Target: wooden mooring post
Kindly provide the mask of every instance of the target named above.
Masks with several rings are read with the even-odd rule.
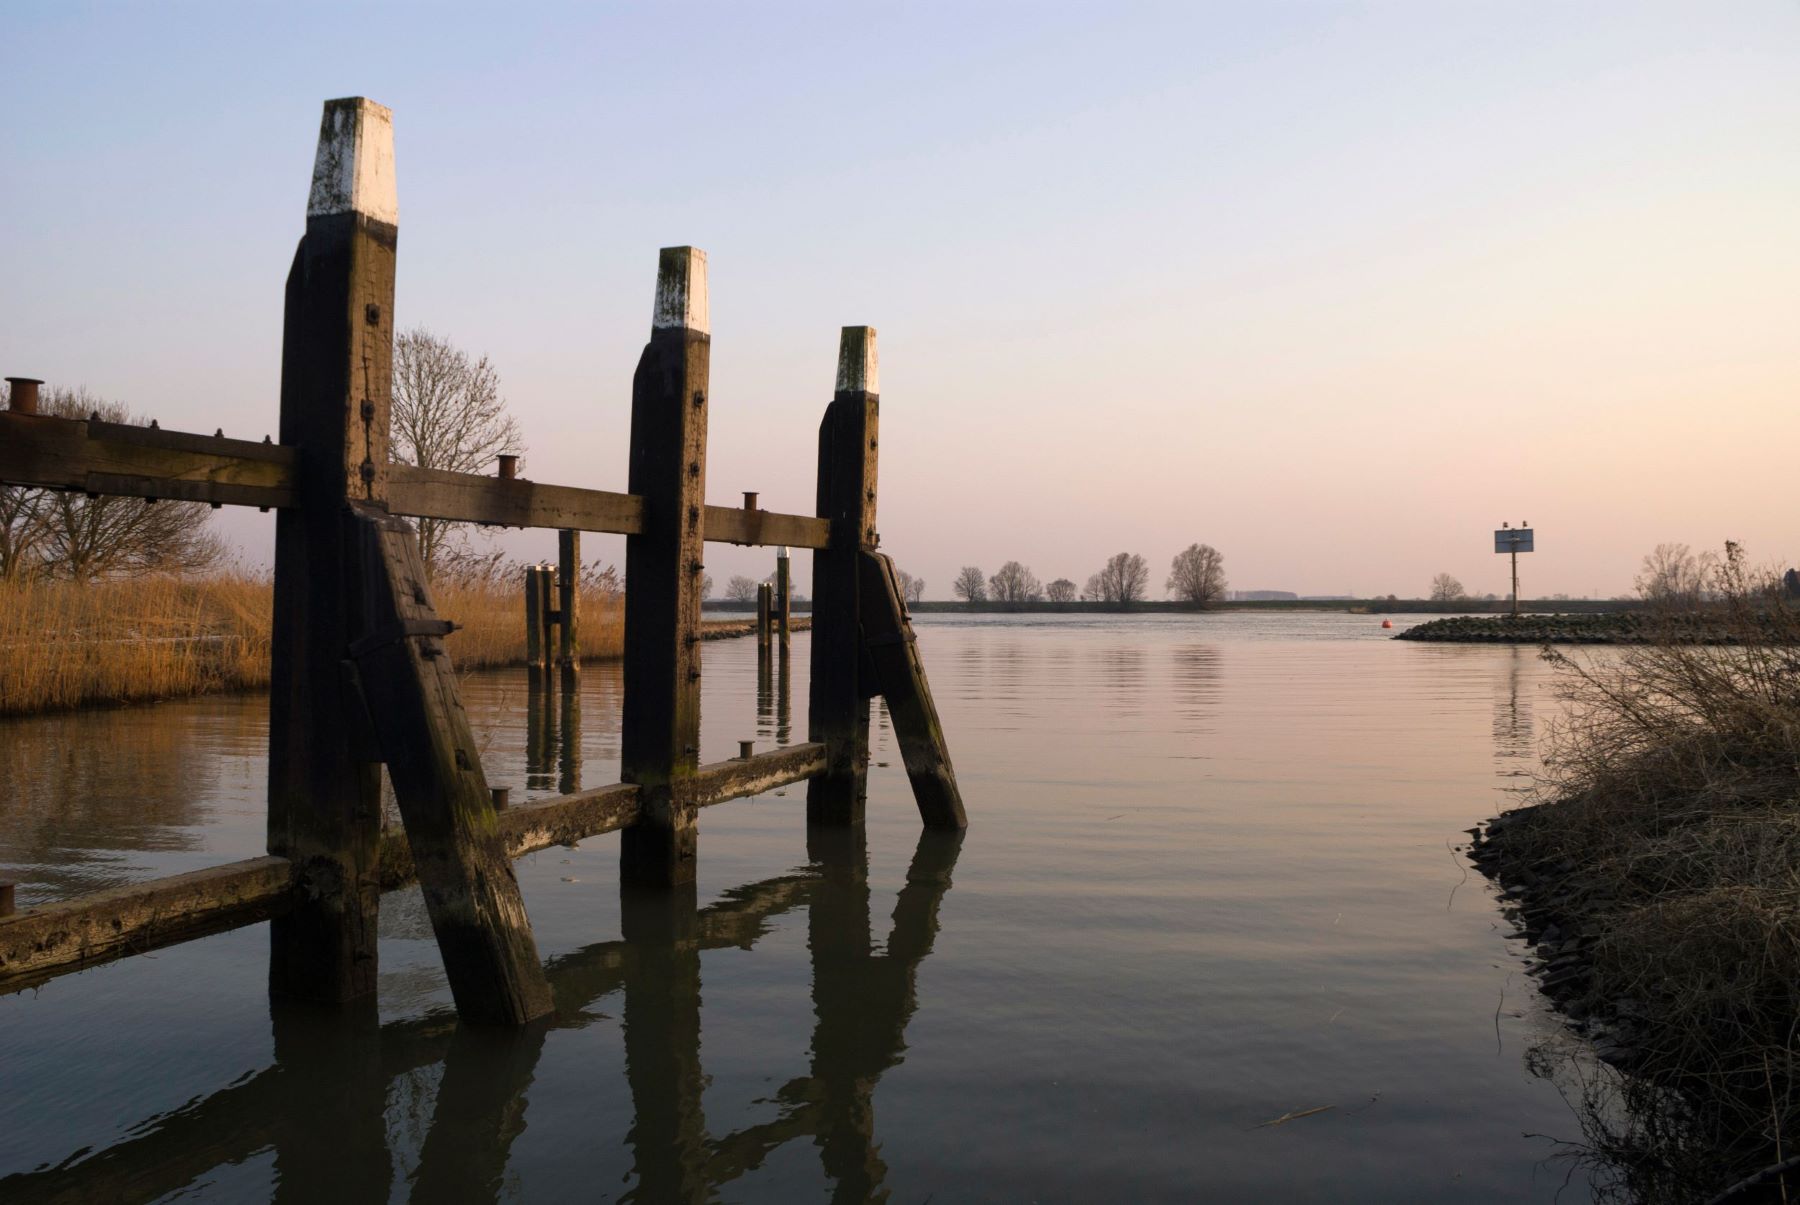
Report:
[[[618,830],[622,892],[634,894],[633,927],[692,912],[699,809],[807,781],[807,823],[820,831],[858,825],[866,796],[869,698],[884,694],[926,826],[960,830],[965,814],[907,616],[888,560],[876,553],[877,374],[874,330],[842,330],[835,395],[820,427],[816,515],[705,504],[710,341],[705,253],[687,246],[661,250],[651,332],[633,380],[627,493],[526,481],[505,456],[495,477],[389,463],[397,214],[390,111],[361,97],[326,102],[305,221],[286,287],[278,444],[35,414],[30,388],[16,388],[0,423],[0,485],[276,509],[267,855],[7,914],[11,889],[0,890],[0,993],[114,959],[269,919],[271,995],[317,1002],[364,1002],[376,985],[379,894],[420,881],[458,1010],[466,1020],[518,1026],[551,1007],[512,857]],[[502,805],[488,786],[443,639],[453,626],[435,614],[409,517],[558,531],[558,566],[535,566],[526,576],[527,651],[539,745],[555,730],[549,666],[563,667],[561,794]],[[759,591],[759,657],[779,643],[774,707],[775,749],[700,765],[701,597],[706,540],[782,548],[775,582]],[[626,537],[625,641],[620,783],[580,789],[578,600],[582,530]],[[789,746],[790,545],[815,553],[808,742]],[[384,762],[400,805],[403,829],[380,829],[380,770]],[[549,787],[548,745],[532,757],[527,787]]]
[[[773,588],[773,609],[781,647],[785,649],[789,647],[791,632],[791,587],[792,579],[790,550],[784,545],[779,549],[776,562],[776,572]]]

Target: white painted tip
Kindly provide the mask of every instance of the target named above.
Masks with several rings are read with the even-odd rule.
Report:
[[[871,326],[842,327],[836,389],[840,392],[879,392],[876,332]]]
[[[686,329],[709,334],[710,325],[706,253],[698,248],[684,246],[661,249],[652,329]]]
[[[307,213],[308,218],[352,212],[395,226],[398,216],[391,110],[361,96],[325,101]]]
[[[778,560],[784,560],[790,559],[790,549],[786,546],[780,546],[778,553]]]

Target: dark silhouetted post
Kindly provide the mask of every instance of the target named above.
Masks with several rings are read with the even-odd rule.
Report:
[[[757,589],[757,601],[756,636],[759,649],[766,649],[770,646],[772,633],[773,597],[773,586],[768,582],[761,582]]]
[[[829,549],[814,552],[809,720],[809,739],[827,744],[828,768],[808,783],[808,824],[845,825],[861,823],[865,808],[868,747],[868,702],[860,681],[861,645],[858,602],[860,552],[875,549],[878,412],[877,333],[870,327],[847,327],[842,330],[835,396],[820,426],[817,513],[830,521]]]
[[[526,664],[536,670],[547,666],[552,656],[549,635],[550,570],[542,564],[526,567],[524,593],[526,634]]]
[[[788,647],[790,640],[791,616],[791,559],[788,547],[784,546],[779,549],[776,565],[776,575],[773,592],[776,626],[778,630],[780,643],[783,648]]]
[[[557,613],[560,626],[560,662],[566,668],[578,669],[580,657],[578,623],[580,564],[580,531],[562,529],[558,534],[558,602]]]
[[[697,768],[700,721],[700,641],[705,465],[710,345],[705,254],[693,247],[674,247],[661,251],[652,333],[634,375],[628,489],[645,500],[645,530],[627,537],[623,714],[621,741],[622,778],[641,787],[639,819],[621,833],[621,876],[626,885],[665,887],[694,881],[697,825],[693,805],[678,803],[674,786]]]
[[[274,995],[337,1002],[374,991],[376,983],[380,800],[378,768],[346,703],[346,659],[357,562],[349,501],[386,501],[397,219],[391,112],[362,97],[325,102],[303,237],[286,285],[281,383],[280,442],[298,450],[297,506],[279,510],[276,523],[271,681],[268,851],[296,862],[302,887],[299,905],[271,923],[270,989]]]
[[[552,1011],[552,1000],[482,766],[478,749],[442,639],[452,626],[439,619],[431,606],[424,567],[410,524],[373,507],[360,515],[363,604],[357,639],[351,645],[374,731],[395,790],[413,859],[458,1013],[467,1022],[517,1026]]]

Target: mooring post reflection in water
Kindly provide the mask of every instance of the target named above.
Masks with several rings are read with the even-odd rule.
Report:
[[[552,1032],[597,1024],[592,1006],[622,989],[626,1079],[635,1114],[628,1136],[635,1182],[627,1197],[640,1202],[706,1200],[793,1139],[813,1139],[837,1201],[875,1197],[887,1171],[876,1154],[873,1086],[902,1057],[919,965],[932,948],[963,833],[927,829],[921,833],[882,954],[871,943],[867,852],[862,832],[856,829],[809,833],[809,867],[734,890],[706,908],[696,908],[692,889],[621,894],[623,940],[599,943],[549,960],[546,970],[558,1003],[556,1014],[517,1031],[469,1027],[441,1014],[379,1025],[372,998],[338,1009],[272,1005],[275,1063],[212,1094],[138,1124],[126,1140],[96,1153],[79,1152],[56,1167],[0,1179],[0,1201],[149,1200],[177,1192],[216,1169],[273,1150],[278,1202],[389,1200],[395,1163],[388,1114],[397,1084],[437,1064],[443,1065],[408,1196],[419,1202],[491,1201],[501,1191],[513,1143],[525,1127],[528,1094]],[[809,1068],[776,1092],[779,1118],[717,1138],[708,1135],[702,1106],[701,955],[705,950],[753,947],[774,917],[807,906],[815,1021]]]
[[[792,703],[791,650],[784,643],[778,650],[759,645],[757,665],[757,733],[760,738],[772,739],[777,746],[785,746],[791,743],[792,729]]]
[[[581,748],[581,676],[577,668],[565,665],[558,669],[527,667],[526,789],[569,794],[581,790],[582,755]]]

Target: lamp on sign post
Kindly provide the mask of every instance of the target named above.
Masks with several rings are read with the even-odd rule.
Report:
[[[1530,553],[1534,550],[1533,538],[1534,533],[1527,523],[1521,523],[1520,528],[1512,528],[1509,523],[1503,523],[1502,528],[1494,532],[1495,552],[1511,554],[1512,590],[1511,613],[1515,618],[1519,613],[1519,593],[1517,555],[1522,552]]]

